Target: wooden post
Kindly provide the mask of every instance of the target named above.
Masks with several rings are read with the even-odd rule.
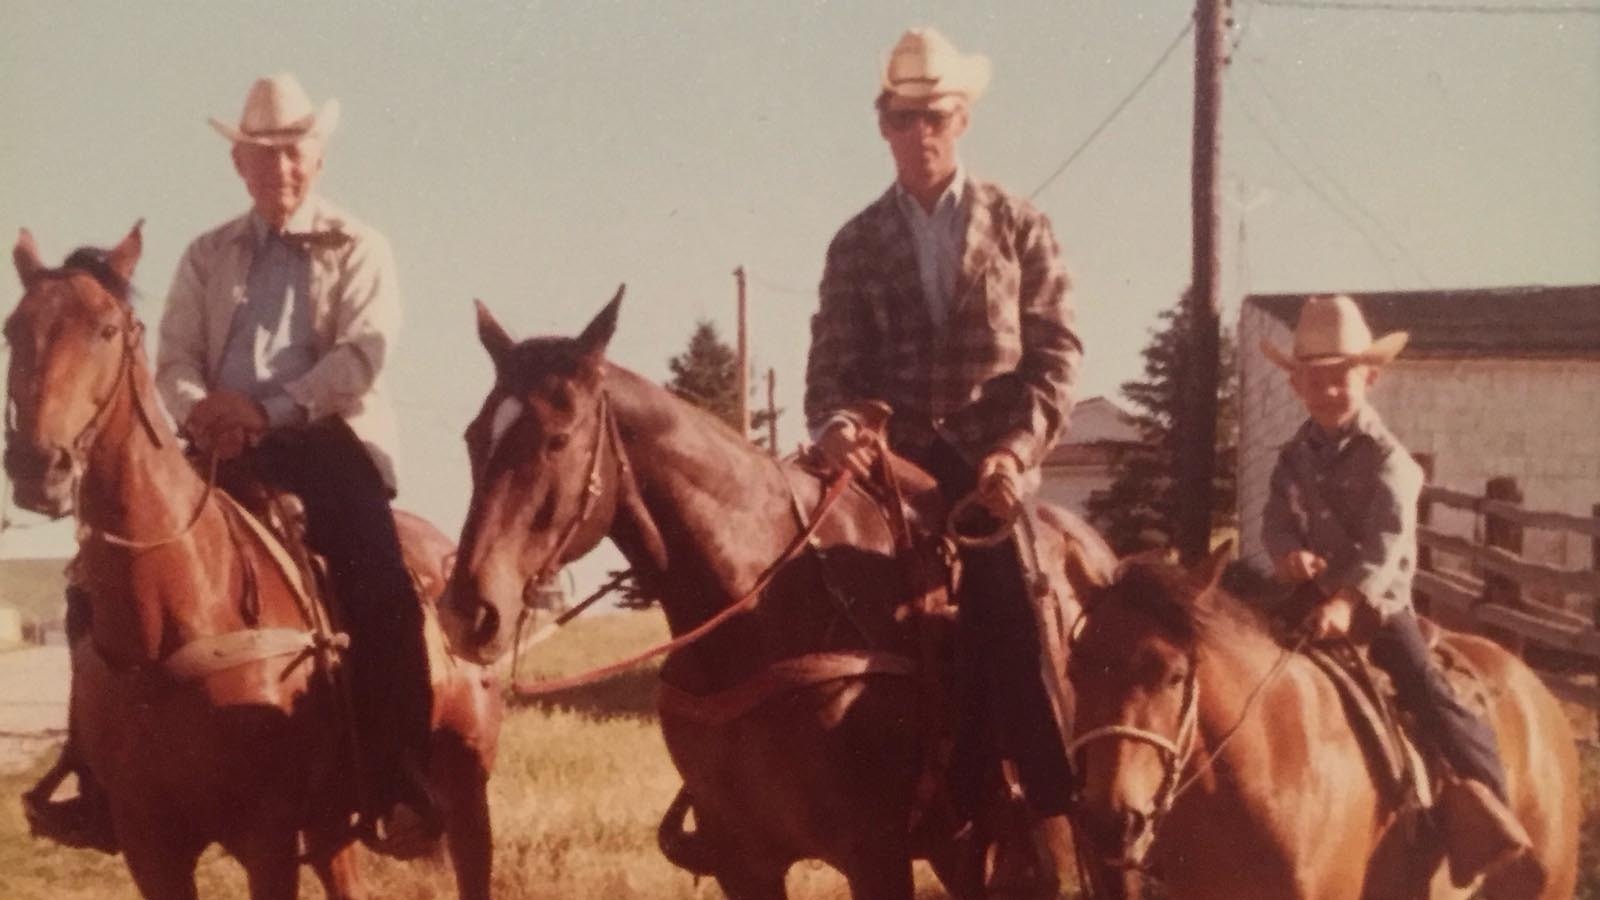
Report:
[[[1433,453],[1414,453],[1413,457],[1423,471],[1425,485],[1433,483],[1435,462]],[[1418,545],[1416,567],[1418,571],[1433,571],[1433,560],[1432,547]],[[1424,497],[1419,498],[1417,521],[1420,526],[1431,525],[1431,513],[1432,503]],[[1431,605],[1425,594],[1420,594],[1413,590],[1413,604],[1420,615],[1431,615]]]
[[[1523,529],[1519,524],[1506,520],[1486,509],[1484,513],[1485,533],[1485,545],[1520,556],[1523,548]],[[1483,577],[1484,585],[1483,602],[1498,604],[1513,608],[1520,608],[1524,605],[1520,585],[1514,580],[1492,571],[1485,570]],[[1524,497],[1514,477],[1500,476],[1489,479],[1485,488],[1485,499],[1521,505]],[[1520,636],[1496,629],[1493,636],[1520,657],[1526,644]]]
[[[769,453],[775,457],[779,457],[777,422],[777,409],[775,403],[775,368],[769,367],[766,376],[767,398],[767,420]]]
[[[1188,345],[1182,350],[1185,396],[1177,413],[1175,441],[1178,449],[1176,544],[1186,562],[1195,562],[1209,552],[1214,487],[1220,333],[1220,264],[1218,246],[1220,227],[1219,180],[1220,117],[1223,59],[1225,52],[1224,8],[1229,0],[1197,0],[1195,40],[1196,48],[1191,190],[1192,224],[1192,280],[1183,302],[1190,327]]]
[[[750,430],[749,377],[749,361],[746,274],[742,265],[733,270],[737,285],[737,346],[736,350],[739,432],[748,439]]]

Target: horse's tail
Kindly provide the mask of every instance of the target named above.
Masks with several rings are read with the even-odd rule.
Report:
[[[698,876],[714,876],[716,872],[713,849],[703,833],[698,827],[693,833],[685,829],[687,815],[692,808],[692,802],[686,787],[682,787],[678,792],[664,814],[658,829],[658,845],[664,856],[674,865]]]

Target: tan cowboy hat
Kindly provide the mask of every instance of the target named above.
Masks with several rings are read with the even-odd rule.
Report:
[[[329,99],[318,109],[314,109],[308,96],[293,74],[281,73],[257,79],[248,91],[238,125],[234,126],[213,117],[208,120],[215,129],[234,143],[249,143],[270,146],[293,144],[309,136],[327,137],[337,125],[340,107],[337,99]]]
[[[991,63],[985,55],[961,54],[948,39],[932,27],[908,29],[886,56],[880,87],[888,108],[949,108],[962,101],[973,103],[985,91],[991,76]]]
[[[1285,369],[1346,363],[1382,365],[1392,361],[1404,347],[1409,333],[1402,331],[1393,332],[1375,340],[1369,327],[1355,301],[1347,295],[1310,297],[1303,305],[1294,334],[1292,352],[1287,353],[1263,338],[1260,347],[1270,360]]]

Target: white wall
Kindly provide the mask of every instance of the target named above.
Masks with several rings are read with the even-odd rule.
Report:
[[[1600,499],[1600,360],[1537,360],[1502,358],[1397,361],[1382,374],[1371,400],[1394,433],[1414,453],[1434,456],[1433,483],[1480,496],[1489,477],[1514,476],[1523,492],[1525,507],[1589,516]],[[1269,476],[1277,450],[1305,417],[1282,372],[1258,351],[1263,335],[1283,347],[1290,342],[1289,328],[1257,306],[1246,303],[1240,319],[1241,423],[1239,502],[1243,555],[1256,565],[1267,565],[1260,543],[1259,524]],[[1524,555],[1569,569],[1593,566],[1588,537],[1531,529],[1525,531]],[[1467,537],[1482,533],[1477,516],[1435,506],[1433,526]]]

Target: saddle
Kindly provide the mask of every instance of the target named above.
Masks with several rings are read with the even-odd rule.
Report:
[[[1433,806],[1448,766],[1428,735],[1421,733],[1416,721],[1398,706],[1395,687],[1388,675],[1369,660],[1364,650],[1348,643],[1308,647],[1304,654],[1332,680],[1383,796],[1398,809],[1409,807],[1428,808]],[[1479,716],[1488,717],[1490,689],[1469,660],[1441,640],[1443,631],[1431,621],[1417,619],[1431,655],[1458,697]]]

